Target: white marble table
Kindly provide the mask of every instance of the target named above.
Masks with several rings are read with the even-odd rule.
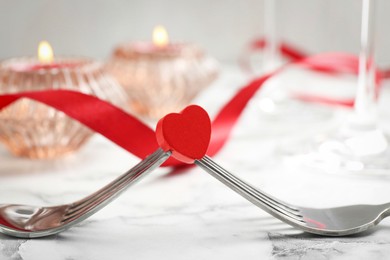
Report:
[[[53,237],[25,240],[0,235],[0,259],[29,260],[154,259],[367,259],[388,259],[390,252],[390,219],[382,222],[378,227],[361,235],[341,238],[328,238],[305,234],[277,220],[251,204],[199,169],[193,168],[181,173],[169,174],[170,169],[161,169],[149,175],[108,206],[86,221],[67,231]],[[223,166],[265,191],[289,202],[309,206],[324,207],[355,203],[378,203],[390,201],[390,179],[385,176],[366,177],[330,175],[296,166],[279,154],[280,147],[289,140],[324,127],[329,121],[310,120],[304,116],[296,117],[303,122],[297,123],[292,120],[281,122],[274,117],[261,115],[254,101],[246,111],[227,146],[214,159]],[[136,163],[139,160],[97,134],[80,152],[61,160],[44,162],[15,158],[9,155],[4,149],[0,150],[0,202],[25,203],[44,205],[51,205],[70,202],[86,195],[107,183]],[[225,68],[220,79],[197,101],[213,114],[245,79],[235,68]],[[327,79],[333,86],[337,88],[337,82]],[[279,79],[288,82],[288,77]]]

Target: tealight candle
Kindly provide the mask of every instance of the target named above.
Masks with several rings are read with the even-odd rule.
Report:
[[[170,42],[166,30],[161,26],[157,26],[153,32],[153,42],[135,42],[123,44],[116,47],[107,65],[108,70],[126,90],[128,94],[131,109],[140,115],[155,118],[159,118],[167,113],[183,110],[200,91],[206,87],[216,78],[218,70],[217,62],[212,57],[208,56],[198,47],[192,44],[182,43],[174,43]]]
[[[70,89],[97,96],[119,106],[125,106],[127,98],[125,93],[118,83],[106,74],[101,63],[85,58],[74,58],[54,57],[52,49],[47,42],[41,42],[38,51],[38,58],[29,57],[8,59],[0,63],[0,94],[51,89]],[[92,134],[89,129],[62,113],[41,103],[26,99],[21,99],[0,112],[0,139],[9,149],[15,155],[33,158],[54,158],[76,150],[84,144]]]

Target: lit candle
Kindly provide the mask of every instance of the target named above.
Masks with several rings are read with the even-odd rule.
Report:
[[[159,25],[154,28],[152,35],[152,42],[147,41],[139,42],[133,42],[129,44],[127,43],[120,46],[116,49],[119,55],[123,55],[133,56],[138,54],[145,55],[168,55],[175,56],[180,55],[180,52],[187,50],[195,47],[189,44],[179,43],[173,43],[169,41],[169,37],[165,27]]]
[[[39,43],[38,52],[38,58],[41,63],[52,63],[54,59],[53,49],[52,48],[50,44],[46,41],[42,41]]]
[[[12,65],[12,69],[16,71],[23,72],[42,70],[58,69],[65,68],[71,68],[79,66],[83,61],[79,59],[63,58],[54,59],[54,53],[52,48],[50,44],[46,41],[41,41],[38,46],[38,53],[37,58],[22,59],[18,62],[16,62]]]
[[[130,98],[130,105],[133,111],[139,115],[154,118],[159,118],[169,112],[179,111],[190,103],[193,98],[203,89],[209,85],[216,77],[218,69],[217,62],[196,45],[187,43],[169,41],[169,37],[167,32],[163,26],[156,26],[153,31],[152,41],[146,42],[132,42],[119,45],[114,51],[110,60],[107,65],[108,70],[126,90]]]
[[[122,88],[110,77],[106,73],[101,63],[87,58],[78,58],[54,57],[52,47],[46,42],[40,42],[38,50],[38,57],[32,57],[14,58],[0,62],[0,94],[28,91],[59,89],[67,89],[78,91],[97,96],[121,107],[126,108],[127,97]],[[32,158],[54,158],[76,150],[84,144],[92,134],[90,130],[61,112],[40,103],[31,100],[23,99],[0,111],[0,138],[13,154]]]
[[[164,27],[159,25],[160,26],[156,26],[153,31],[153,42],[155,46],[162,48],[167,46],[169,42],[169,39],[168,34],[165,28]]]

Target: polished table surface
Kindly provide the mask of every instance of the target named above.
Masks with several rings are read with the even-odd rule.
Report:
[[[191,168],[181,172],[161,168],[150,174],[97,214],[69,230],[54,236],[38,239],[18,239],[0,235],[0,259],[51,260],[134,259],[353,259],[388,259],[390,252],[390,219],[385,219],[380,225],[368,232],[359,235],[337,238],[321,237],[303,233],[275,219],[236,194],[198,168]],[[300,138],[311,136],[342,121],[346,110],[305,105],[309,108],[290,116],[274,114],[267,114],[259,109],[260,97],[256,97],[249,105],[234,131],[231,139],[214,160],[254,185],[273,195],[291,203],[315,207],[325,207],[351,204],[390,202],[390,174],[367,176],[325,173],[296,163],[283,153],[291,144],[292,151]],[[0,151],[0,203],[17,203],[41,205],[53,205],[70,202],[83,197],[104,185],[135,164],[139,159],[113,144],[101,136],[95,135],[88,144],[78,152],[65,158],[52,161],[34,161],[11,157],[3,147]],[[233,66],[224,66],[219,80],[199,97],[195,102],[204,106],[213,117],[219,107],[248,79]],[[281,76],[271,84],[293,83],[307,89],[316,88],[346,96],[353,93],[353,81],[349,79],[338,80],[319,75],[306,75],[302,72],[296,71]],[[382,115],[386,119],[386,99],[388,95],[385,91],[381,109]]]

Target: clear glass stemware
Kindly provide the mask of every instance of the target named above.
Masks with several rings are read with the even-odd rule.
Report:
[[[297,99],[293,96],[290,88],[290,81],[286,82],[282,76],[278,75],[273,77],[265,83],[264,87],[255,102],[260,115],[261,120],[271,121],[276,125],[281,124],[280,129],[285,129],[284,125],[287,122],[291,124],[309,124],[313,121],[317,120],[326,120],[332,118],[333,114],[330,110],[320,105],[307,103]],[[268,73],[281,67],[285,62],[280,52],[280,28],[278,12],[281,6],[281,2],[276,0],[264,0],[264,38],[266,42],[262,57],[261,73]]]
[[[376,70],[374,53],[375,45],[375,16],[376,0],[362,0],[361,46],[359,57],[359,71],[356,96],[353,110],[347,118],[336,130],[332,130],[329,134],[317,136],[314,140],[300,145],[303,149],[302,153],[293,155],[303,164],[316,167],[331,173],[373,173],[378,174],[387,173],[390,169],[390,151],[387,138],[383,130],[378,123],[378,114],[377,110],[378,96],[378,84],[376,76]]]

